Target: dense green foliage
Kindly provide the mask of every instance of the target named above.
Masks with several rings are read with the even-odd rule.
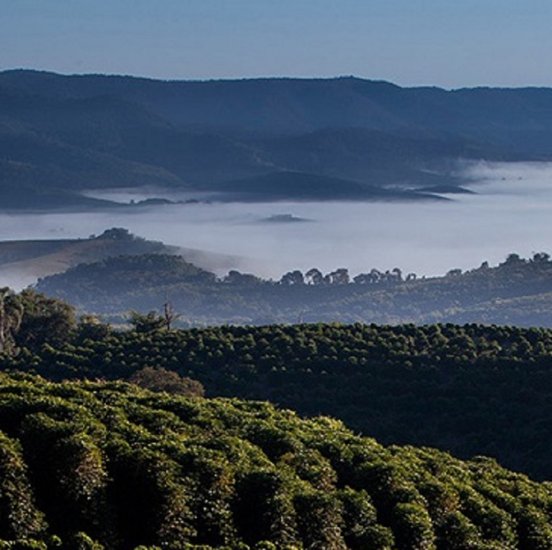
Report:
[[[268,400],[309,415],[326,414],[342,419],[353,428],[387,443],[405,443],[436,446],[466,458],[480,453],[496,457],[502,464],[541,478],[552,479],[552,331],[544,329],[523,329],[507,327],[436,325],[429,326],[317,325],[250,327],[217,327],[184,331],[120,332],[102,330],[102,326],[81,324],[70,342],[60,347],[46,345],[33,352],[24,350],[3,362],[4,368],[31,369],[50,379],[83,378],[127,379],[144,367],[163,367],[202,383],[208,396],[231,396]]]
[[[223,324],[257,324],[309,322],[320,322],[429,323],[437,322],[514,324],[520,326],[552,326],[552,262],[547,254],[539,253],[526,261],[513,253],[497,267],[491,267],[485,262],[479,268],[463,272],[453,269],[446,276],[424,279],[416,278],[415,274],[403,274],[400,269],[381,271],[375,269],[352,277],[345,268],[325,274],[314,268],[306,272],[294,271],[284,274],[279,281],[265,281],[254,276],[233,271],[221,279],[175,256],[155,255],[109,258],[101,262],[78,266],[64,273],[45,278],[36,286],[41,292],[67,300],[83,311],[104,315],[120,323],[127,311],[132,309],[144,312],[158,308],[169,298],[187,325]]]
[[[337,421],[326,418],[302,420],[293,412],[275,410],[270,404],[235,400],[206,400],[155,394],[122,383],[51,383],[37,378],[0,376],[0,548],[130,549],[142,546],[172,549],[200,548],[311,549],[398,549],[402,550],[507,549],[542,550],[552,548],[552,484],[536,484],[523,475],[511,473],[487,458],[461,462],[445,453],[424,448],[380,446],[375,440],[356,436]]]
[[[44,344],[60,345],[70,340],[77,324],[73,307],[57,299],[47,297],[30,289],[17,294],[7,288],[0,288],[0,354],[7,355],[14,355],[22,348],[29,350],[39,350]]]

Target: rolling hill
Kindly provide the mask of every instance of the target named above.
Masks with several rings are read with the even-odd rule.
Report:
[[[362,322],[387,324],[410,323],[421,324],[439,322],[502,324],[522,326],[552,326],[552,261],[547,254],[539,253],[529,260],[512,253],[502,264],[492,267],[485,262],[480,267],[463,272],[454,269],[442,277],[421,278],[411,274],[403,274],[400,269],[381,271],[375,269],[353,277],[344,269],[324,274],[315,269],[304,274],[298,271],[287,273],[278,281],[269,281],[233,270],[226,277],[218,278],[212,273],[205,273],[201,278],[191,278],[186,275],[193,267],[188,264],[195,261],[190,255],[172,257],[141,255],[113,258],[76,266],[63,273],[43,278],[36,286],[39,291],[69,301],[81,311],[103,315],[119,322],[128,310],[135,309],[144,312],[158,308],[169,298],[187,324],[198,325],[227,323],[256,325],[276,323],[315,322]]]
[[[549,483],[539,484],[481,457],[464,463],[442,452],[425,448],[383,447],[372,439],[356,436],[337,421],[327,418],[303,420],[290,411],[279,411],[269,404],[232,400],[206,400],[152,393],[123,383],[48,383],[41,378],[0,375],[0,507],[0,543],[7,548],[31,549],[56,547],[124,550],[138,548],[204,549],[219,548],[267,549],[286,548],[436,550],[473,548],[542,550],[552,545],[550,506],[552,491]]]
[[[122,254],[147,254],[158,253],[169,254],[178,252],[179,248],[167,246],[160,242],[150,241],[134,236],[124,229],[120,228],[113,228],[105,231],[98,236],[93,235],[88,238],[76,239],[65,239],[14,241],[0,241],[0,278],[7,282],[17,281],[19,287],[35,282],[38,278],[57,273],[63,272],[70,268],[82,263],[97,261],[101,259]]]
[[[41,206],[40,196],[48,193],[51,198],[46,207],[76,204],[81,190],[91,188],[134,187],[145,185],[203,191],[239,191],[232,186],[249,178],[260,187],[256,195],[263,197],[262,178],[270,174],[300,173],[320,178],[319,190],[311,196],[331,199],[372,200],[374,187],[411,193],[411,198],[426,199],[414,190],[461,186],[457,162],[463,160],[549,160],[552,149],[552,89],[466,89],[449,91],[436,88],[402,88],[392,84],[351,78],[321,79],[266,79],[204,82],[160,81],[127,77],[95,75],[71,76],[24,70],[0,72],[0,197],[6,197],[5,207],[20,208],[26,203]],[[365,195],[347,191],[353,183],[367,188]],[[288,187],[270,188],[271,194],[285,195]],[[84,202],[79,205],[85,209],[94,205]],[[336,178],[330,187],[326,178]]]
[[[503,465],[539,479],[552,480],[552,466],[549,459],[552,441],[551,405],[552,387],[552,332],[548,329],[523,329],[512,327],[473,325],[392,326],[323,324],[275,325],[259,327],[225,326],[186,330],[167,330],[164,324],[143,324],[132,330],[116,330],[88,320],[63,330],[56,339],[41,327],[56,327],[58,323],[41,317],[39,324],[41,335],[32,339],[27,333],[37,326],[31,319],[14,338],[21,349],[15,356],[2,358],[0,365],[3,370],[31,371],[52,380],[81,379],[131,380],[145,368],[160,368],[199,381],[209,397],[235,397],[266,400],[309,416],[324,414],[343,420],[354,430],[374,437],[387,444],[407,444],[437,447],[464,458],[482,454],[495,458]]]

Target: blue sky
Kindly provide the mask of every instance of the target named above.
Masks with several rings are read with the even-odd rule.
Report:
[[[27,67],[69,73],[97,72],[131,74],[162,78],[193,79],[284,75],[291,76],[326,76],[349,75],[388,80],[405,85],[437,85],[448,87],[483,85],[515,86],[534,85],[552,86],[552,0],[163,0],[0,0],[0,68]]]

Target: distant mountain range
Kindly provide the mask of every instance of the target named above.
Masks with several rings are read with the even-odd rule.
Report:
[[[457,160],[547,160],[552,158],[552,89],[503,89],[481,88],[449,91],[437,88],[404,88],[388,83],[349,78],[321,79],[265,79],[222,81],[161,81],[130,77],[94,75],[72,76],[25,70],[0,72],[0,203],[5,208],[69,206],[104,207],[107,203],[79,196],[81,190],[144,185],[228,193],[225,197],[254,200],[278,197],[302,199],[405,199],[426,199],[429,192],[458,187],[463,181],[456,176]],[[312,183],[298,186],[297,174]]]

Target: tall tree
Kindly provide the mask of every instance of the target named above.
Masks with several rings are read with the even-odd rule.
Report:
[[[33,290],[24,290],[20,295],[20,300],[25,312],[22,317],[16,339],[18,345],[33,349],[39,349],[45,342],[54,346],[68,342],[72,337],[76,328],[77,324],[74,308],[70,305],[58,299],[47,297]]]
[[[8,287],[0,288],[0,353],[4,353],[11,354],[15,349],[15,335],[20,328],[23,320],[24,307],[19,297]]]

